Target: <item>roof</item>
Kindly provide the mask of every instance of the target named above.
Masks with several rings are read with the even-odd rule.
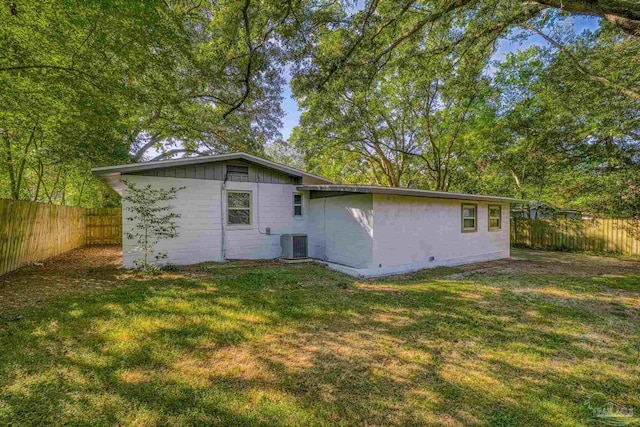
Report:
[[[325,197],[342,195],[339,193],[352,193],[375,194],[406,196],[447,199],[482,201],[489,201],[509,203],[524,203],[527,201],[513,198],[458,193],[423,190],[393,187],[389,187],[356,185],[303,185],[296,187],[300,190],[304,190],[314,192],[325,192],[327,195],[317,195],[317,197]]]
[[[118,190],[121,175],[125,174],[170,167],[195,165],[216,162],[234,160],[243,160],[277,170],[285,174],[301,178],[305,176],[331,184],[333,182],[328,179],[312,174],[243,152],[237,152],[225,154],[185,158],[170,160],[163,160],[93,168],[92,173],[113,188]]]

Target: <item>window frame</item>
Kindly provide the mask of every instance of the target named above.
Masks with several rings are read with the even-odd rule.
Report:
[[[461,203],[461,229],[462,233],[470,233],[478,231],[478,203]],[[464,214],[465,207],[474,207],[474,225],[473,229],[469,228],[465,228],[464,223],[464,219],[472,219],[469,217],[465,217]]]
[[[488,231],[493,232],[502,230],[502,207],[501,205],[493,204],[489,204],[488,207]],[[492,227],[491,224],[491,220],[497,218],[491,216],[491,209],[493,208],[497,208],[498,210],[498,226],[496,227]]]
[[[297,192],[292,194],[292,213],[294,218],[302,218],[304,215],[304,199],[302,193]],[[295,210],[296,206],[300,206],[300,215],[297,215]],[[300,203],[298,204],[295,203],[296,196],[300,196]]]
[[[234,228],[252,228],[253,224],[253,196],[251,190],[227,190],[226,201],[226,223],[227,227]],[[238,193],[249,194],[249,207],[245,208],[229,207],[229,194]],[[234,224],[230,223],[230,216],[229,214],[230,210],[249,210],[249,224]]]

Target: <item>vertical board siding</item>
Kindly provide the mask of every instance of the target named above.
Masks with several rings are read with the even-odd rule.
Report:
[[[122,208],[95,208],[85,210],[86,238],[86,245],[92,245],[117,244],[122,244]]]
[[[32,262],[38,262],[88,244],[120,244],[122,240],[122,216],[120,208],[88,209],[31,202],[0,199],[0,275],[12,271]]]
[[[635,255],[640,255],[640,220],[630,219],[586,219],[582,220],[560,219],[539,219],[511,218],[511,243],[520,246],[550,249],[570,250],[617,253]]]
[[[58,206],[24,201],[0,200],[0,274],[14,270],[28,263],[43,260],[81,246],[85,245],[85,218],[84,209],[64,206]]]
[[[297,177],[288,175],[279,171],[264,166],[246,162],[238,161],[232,161],[230,162],[219,162],[193,166],[176,166],[132,173],[130,175],[136,175],[158,177],[168,177],[213,180],[224,180],[225,175],[224,172],[227,164],[242,165],[248,166],[249,174],[245,176],[230,174],[227,178],[228,181],[269,183],[278,184],[300,184],[302,180]]]

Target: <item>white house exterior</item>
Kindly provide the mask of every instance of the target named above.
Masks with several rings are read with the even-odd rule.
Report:
[[[273,259],[281,256],[280,234],[307,234],[309,257],[326,262],[330,267],[352,275],[369,277],[407,272],[434,266],[461,264],[509,257],[509,203],[520,201],[507,198],[383,187],[332,185],[329,180],[243,153],[231,154],[99,168],[94,169],[94,173],[122,194],[126,189],[121,182],[125,179],[140,186],[150,185],[154,188],[184,187],[171,203],[174,212],[179,214],[177,238],[161,241],[155,249],[168,255],[166,262],[180,265],[211,261],[242,259]],[[131,267],[139,254],[135,250],[134,243],[124,237],[123,242],[124,267]],[[134,227],[127,214],[127,202],[123,201],[123,234]]]
[[[502,201],[484,201],[476,199],[452,199],[404,195],[381,194],[373,193],[310,199],[311,210],[308,227],[310,256],[335,263],[335,268],[349,274],[363,276],[374,276],[407,272],[435,266],[454,265],[510,257],[509,218],[509,203]],[[462,205],[476,206],[475,230],[462,231]],[[498,209],[500,227],[489,228],[489,205]]]

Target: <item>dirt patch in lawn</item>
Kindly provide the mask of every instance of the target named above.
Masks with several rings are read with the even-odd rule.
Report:
[[[151,275],[119,269],[121,254],[118,247],[83,248],[0,277],[0,425],[142,425],[325,426],[344,425],[548,426],[587,425],[593,412],[584,404],[593,396],[640,409],[640,343],[638,286],[640,263],[635,260],[533,251],[513,251],[514,259],[451,268],[441,267],[406,275],[370,280],[352,278],[314,264],[283,265],[276,262],[207,263]],[[461,280],[451,279],[454,274],[475,273]]]
[[[582,254],[545,251],[539,251],[512,249],[511,258],[481,263],[470,264],[462,266],[463,272],[452,275],[451,279],[458,279],[479,274],[511,274],[520,273],[540,275],[575,276],[585,277],[602,276],[621,276],[633,274],[640,274],[640,258],[622,257],[594,256]]]
[[[80,293],[91,290],[101,290],[117,286],[129,278],[146,280],[141,276],[122,269],[122,253],[121,246],[88,246],[74,250],[38,263],[34,263],[0,277],[0,318],[19,308],[38,305],[54,297],[65,294]],[[429,277],[442,277],[452,280],[459,280],[479,275],[508,275],[521,274],[544,275],[612,278],[640,274],[640,258],[630,258],[595,256],[580,254],[512,249],[512,257],[508,259],[464,265],[456,268],[456,274],[447,274],[446,269],[441,271],[436,269],[413,273],[417,275],[428,273]],[[283,263],[273,260],[235,261],[225,263],[205,263],[187,267],[175,273],[163,273],[153,278],[195,277],[221,273],[226,270],[259,267],[286,267]],[[376,290],[381,291],[380,284],[376,284]]]
[[[54,297],[73,294],[79,294],[87,291],[109,289],[123,284],[128,279],[139,281],[167,279],[207,277],[231,269],[247,269],[255,267],[266,267],[285,266],[285,264],[277,260],[232,261],[223,263],[211,262],[182,267],[174,272],[167,271],[158,273],[144,274],[122,268],[122,250],[120,245],[104,245],[102,246],[85,246],[48,259],[41,262],[35,262],[0,277],[0,318],[13,316],[11,312],[22,308],[40,305]]]
[[[120,268],[122,261],[122,252],[120,246],[87,246],[48,259],[38,263],[34,263],[0,277],[0,318],[5,313],[14,309],[41,303],[54,297],[63,294],[79,293],[94,289],[98,290],[112,287],[122,280],[122,272]]]

